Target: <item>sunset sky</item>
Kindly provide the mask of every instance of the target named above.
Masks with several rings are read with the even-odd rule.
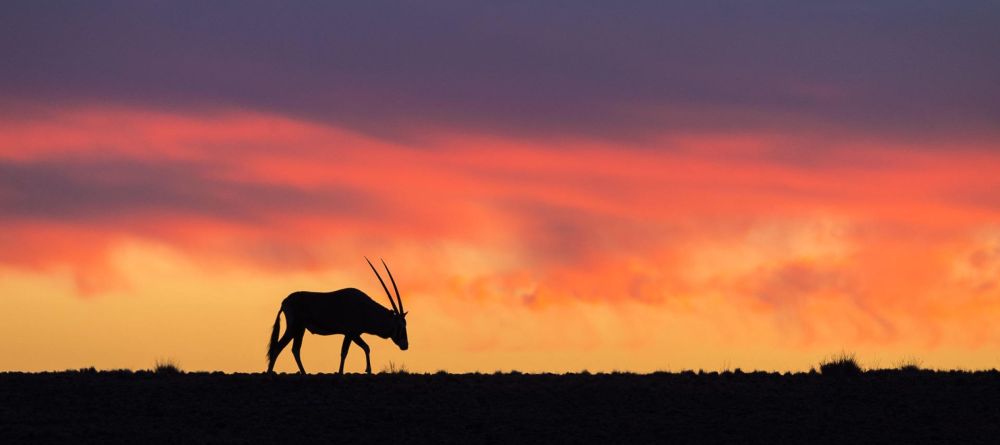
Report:
[[[374,370],[393,362],[419,372],[724,369],[804,370],[832,353],[855,352],[864,366],[893,366],[907,357],[938,368],[999,368],[1000,351],[1000,4],[990,1],[785,2],[634,2],[329,2],[6,2],[0,18],[0,338],[0,370],[149,367],[158,359],[175,359],[185,370],[263,371],[265,344],[280,302],[291,291],[357,287],[389,306],[363,256],[387,260],[408,311],[410,350],[370,337]],[[306,336],[302,353],[307,372],[335,372],[342,337]],[[353,348],[346,369],[362,372],[365,354]],[[287,351],[276,369],[296,369]]]

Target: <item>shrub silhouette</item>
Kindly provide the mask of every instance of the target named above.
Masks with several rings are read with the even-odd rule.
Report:
[[[175,375],[183,373],[178,364],[174,361],[170,359],[165,359],[161,360],[157,360],[154,367],[153,372],[159,375]]]
[[[843,351],[840,355],[834,356],[820,363],[820,372],[822,375],[840,377],[861,375],[862,371],[855,358],[854,354],[848,354]]]

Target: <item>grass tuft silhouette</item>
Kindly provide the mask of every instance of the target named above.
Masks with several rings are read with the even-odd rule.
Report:
[[[397,365],[393,362],[389,361],[387,365],[379,372],[385,374],[408,374],[408,370],[406,368],[404,364]]]
[[[900,371],[913,373],[921,371],[922,361],[914,357],[908,357],[901,360],[897,365],[897,366]]]
[[[162,375],[176,375],[184,373],[176,362],[171,359],[158,359],[155,364],[153,371],[155,374]]]
[[[820,373],[825,376],[841,377],[856,376],[861,374],[862,370],[855,358],[855,354],[849,354],[845,352],[841,353],[821,362],[819,369]]]

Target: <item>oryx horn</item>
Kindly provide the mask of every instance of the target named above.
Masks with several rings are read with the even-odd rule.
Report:
[[[380,262],[381,261],[389,276],[393,286],[395,292],[399,307],[398,311],[402,316],[404,313],[403,306],[399,292],[398,293],[398,288],[395,282],[391,272],[386,264],[382,258],[380,258]]]
[[[380,275],[367,257],[364,257],[377,277],[389,299],[393,309],[395,313],[400,313],[396,306],[396,305],[386,285]],[[395,283],[393,283],[393,284],[395,288]]]

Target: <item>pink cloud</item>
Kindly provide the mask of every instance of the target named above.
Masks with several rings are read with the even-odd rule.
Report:
[[[410,284],[429,293],[544,308],[567,299],[606,304],[623,300],[690,311],[704,295],[717,295],[749,314],[763,314],[804,341],[835,329],[853,337],[884,342],[913,320],[927,324],[961,321],[982,332],[975,341],[991,338],[982,313],[995,313],[998,288],[987,272],[995,270],[995,245],[974,238],[997,220],[1000,208],[981,198],[1000,187],[1000,157],[974,144],[946,150],[922,145],[876,146],[848,138],[836,143],[769,134],[671,136],[654,145],[633,146],[586,140],[541,141],[429,132],[418,147],[283,117],[235,112],[194,115],[131,110],[79,109],[38,119],[4,122],[0,146],[0,208],[3,212],[0,263],[37,270],[72,269],[82,294],[97,294],[120,283],[110,257],[116,245],[133,238],[163,244],[212,267],[252,268],[267,273],[326,270],[356,263],[358,256],[375,251],[427,272]],[[835,322],[824,318],[831,306],[842,314]]]

